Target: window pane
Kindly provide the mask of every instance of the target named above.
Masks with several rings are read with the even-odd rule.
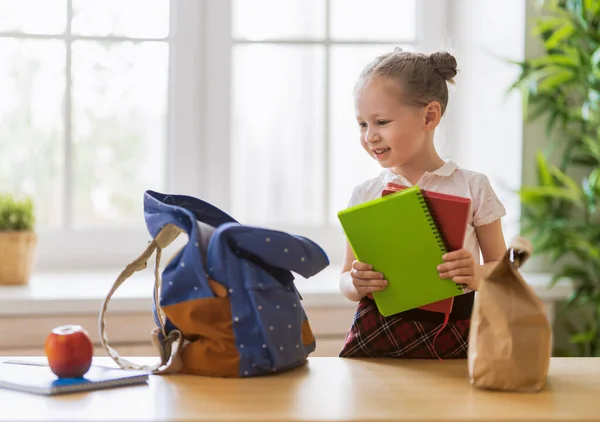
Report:
[[[233,38],[257,41],[269,39],[288,39],[293,38],[306,39],[325,38],[325,1],[319,0],[233,0],[232,4],[233,26]]]
[[[65,47],[63,42],[52,40],[28,40],[0,39],[0,122],[0,191],[34,196],[37,215],[38,227],[48,228],[59,224],[62,210],[62,191],[61,176],[63,168],[62,151],[64,131],[63,106],[65,86]]]
[[[347,206],[353,187],[370,178],[377,176],[382,169],[376,161],[367,155],[360,144],[360,134],[355,115],[353,89],[359,74],[366,65],[377,56],[393,50],[394,45],[360,46],[332,46],[331,55],[330,94],[331,101],[330,134],[331,138],[330,169],[330,210],[329,221],[333,224],[339,224],[336,213]],[[407,50],[410,48],[402,47]]]
[[[168,53],[168,44],[159,42],[131,43],[103,43],[87,41],[73,42],[73,127],[74,175],[73,181],[75,225],[99,225],[114,223],[140,222],[142,214],[142,196],[145,189],[162,189],[165,158],[164,152],[166,128]]]
[[[157,38],[169,36],[169,0],[73,0],[73,12],[72,31],[76,34],[90,36],[105,36],[109,35],[131,37],[146,37]]]
[[[344,40],[387,40],[399,42],[414,41],[416,37],[416,0],[331,0],[331,31],[333,39]]]
[[[32,34],[53,34],[64,33],[66,28],[67,4],[67,0],[0,0],[0,32],[20,32]]]
[[[320,224],[323,220],[323,143],[324,51],[323,46],[295,46],[243,45],[234,48],[233,78],[233,110],[232,157],[233,179],[232,193],[233,215],[246,223],[263,224]]]

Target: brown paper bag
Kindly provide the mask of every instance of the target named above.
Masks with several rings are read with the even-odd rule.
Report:
[[[522,277],[518,269],[530,257],[532,250],[531,243],[517,236],[512,242],[504,257],[491,272],[487,278],[482,280],[475,298],[469,337],[468,354],[468,370],[471,384],[479,388],[511,391],[534,392],[542,390],[545,385],[550,361],[552,345],[552,334],[551,327],[542,302]]]

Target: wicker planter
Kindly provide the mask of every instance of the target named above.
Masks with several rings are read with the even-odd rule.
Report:
[[[33,268],[37,239],[35,233],[28,231],[8,231],[4,232],[0,231],[0,285],[20,285],[28,283]]]

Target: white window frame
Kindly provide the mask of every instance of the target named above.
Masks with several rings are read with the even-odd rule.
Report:
[[[231,0],[171,0],[171,30],[168,38],[170,47],[168,134],[167,133],[166,192],[197,196],[228,211],[230,206],[231,173],[230,169],[231,133],[231,56],[233,44],[231,26]],[[140,254],[149,239],[146,230],[102,229],[98,230],[82,230],[40,231],[36,266],[40,270],[52,270],[108,268],[122,268]],[[431,51],[445,47],[440,43],[447,38],[446,4],[445,0],[432,0],[427,2],[417,0],[417,38],[414,46],[421,51]],[[319,243],[328,254],[332,265],[340,265],[343,258],[343,234],[340,227],[332,225],[326,220],[322,227],[311,228],[290,226],[283,229],[292,233],[300,233]]]
[[[201,196],[206,189],[208,169],[201,164],[203,153],[202,133],[203,87],[202,51],[204,40],[204,2],[195,0],[171,0],[169,47],[169,103],[167,119],[167,146],[165,191]],[[108,228],[77,230],[69,229],[47,230],[40,228],[38,232],[38,243],[36,257],[36,269],[41,271],[54,270],[82,270],[123,267],[141,253],[150,238],[146,230]],[[55,36],[31,36],[27,34],[13,34],[21,38],[58,38]],[[70,160],[70,139],[64,150],[65,158]],[[70,124],[69,111],[67,106],[66,124]],[[141,191],[139,197],[140,204],[143,198]],[[96,37],[103,40],[108,37]],[[67,180],[72,176],[67,173]],[[142,222],[143,215],[138,215]]]
[[[230,207],[229,187],[231,182],[230,175],[230,145],[218,142],[211,143],[210,139],[231,140],[230,126],[231,70],[231,52],[234,43],[231,34],[231,2],[227,0],[205,0],[206,26],[205,59],[205,106],[204,137],[206,150],[211,163],[207,195],[213,203],[226,209]],[[431,2],[416,1],[417,32],[415,42],[411,43],[420,51],[432,51],[445,47],[441,43],[447,36],[446,13],[446,0],[431,0]],[[344,237],[340,225],[331,225],[326,217],[323,227],[305,227],[289,226],[280,228],[293,234],[300,233],[318,243],[328,254],[332,265],[341,266],[344,250]],[[328,119],[325,117],[325,164],[329,163],[329,137]],[[284,40],[285,44],[324,44],[316,41],[294,41]],[[327,74],[324,89],[328,92],[329,81]],[[351,42],[350,44],[377,44],[369,42]],[[329,53],[326,53],[326,66],[328,69]],[[329,15],[324,21],[329,25]],[[330,0],[325,0],[329,9]],[[328,104],[325,104],[325,111],[328,112]],[[326,192],[330,189],[326,182]],[[325,169],[326,178],[329,170]]]

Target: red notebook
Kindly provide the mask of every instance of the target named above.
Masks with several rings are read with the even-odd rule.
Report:
[[[448,251],[452,251],[460,249],[463,247],[469,216],[471,209],[471,200],[468,198],[431,191],[421,190],[425,201],[443,239]],[[445,317],[444,323],[434,338],[432,343],[434,343],[436,338],[446,325],[453,307],[454,297],[443,300],[419,307],[418,309],[434,312],[444,313]],[[388,195],[403,190],[406,186],[393,183],[388,183],[382,193],[382,196]]]
[[[471,199],[432,191],[421,190],[423,196],[443,238],[449,252],[460,249],[463,247],[471,206]],[[383,196],[405,189],[406,186],[392,183],[388,183],[382,193]]]

